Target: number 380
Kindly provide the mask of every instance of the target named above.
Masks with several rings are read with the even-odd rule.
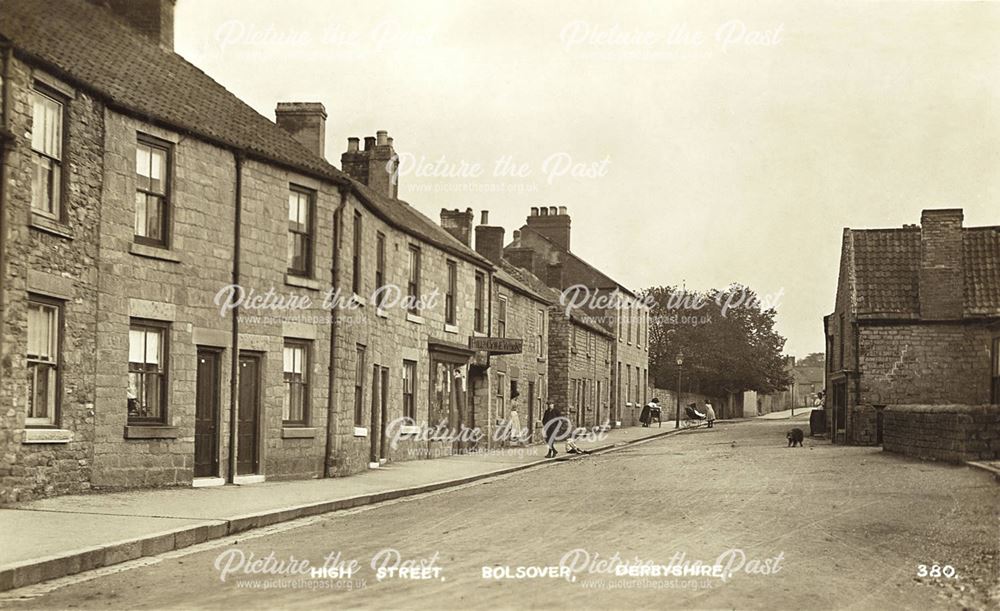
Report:
[[[921,564],[922,565],[918,565],[917,576],[920,577],[939,577],[954,578],[956,575],[956,571],[954,567],[950,565],[943,565],[934,564],[929,566]]]

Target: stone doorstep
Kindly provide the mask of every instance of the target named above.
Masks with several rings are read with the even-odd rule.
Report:
[[[261,527],[302,518],[359,507],[459,486],[540,466],[571,460],[583,459],[588,455],[568,455],[564,454],[558,458],[539,460],[474,475],[381,492],[365,494],[338,500],[318,502],[232,517],[226,520],[207,520],[201,523],[149,535],[76,550],[69,553],[28,560],[0,567],[0,592],[35,584],[144,557],[160,554]],[[689,430],[683,428],[669,430],[640,438],[609,443],[589,449],[590,454],[605,453],[619,448],[644,443]]]

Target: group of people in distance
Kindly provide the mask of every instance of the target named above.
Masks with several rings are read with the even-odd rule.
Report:
[[[640,422],[643,427],[649,427],[654,419],[661,425],[662,410],[658,398],[653,398],[642,410],[640,414]],[[688,404],[688,417],[696,419],[703,419],[707,421],[708,428],[713,428],[716,417],[714,408],[709,400],[704,400],[704,412],[699,412],[695,403]]]
[[[574,439],[575,435],[574,429],[570,419],[557,408],[553,402],[549,402],[542,418],[543,433],[548,450],[545,458],[552,458],[557,455],[556,442],[565,441],[567,454],[589,454],[590,452],[579,448]],[[640,415],[640,421],[643,427],[649,427],[654,418],[660,425],[662,411],[658,398],[653,398],[643,409]],[[698,412],[695,403],[688,404],[688,409],[696,414],[696,419],[705,419],[709,428],[713,428],[716,415],[710,400],[705,400],[704,405],[704,413]]]

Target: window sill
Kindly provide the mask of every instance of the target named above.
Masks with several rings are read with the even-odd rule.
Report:
[[[354,303],[358,305],[363,306],[367,305],[367,300],[361,296],[356,293],[352,293],[351,299]]]
[[[286,273],[284,279],[286,285],[318,291],[321,289],[321,285],[319,281],[309,278],[292,274]]]
[[[474,329],[473,336],[474,337],[487,337],[486,333],[481,331],[475,330]]]
[[[154,259],[175,263],[180,263],[181,259],[178,254],[164,248],[134,242],[129,244],[129,252],[134,255]]]
[[[408,312],[406,316],[406,320],[413,323],[420,324],[424,324],[424,320],[422,316]]]
[[[368,437],[368,432],[367,428],[363,427],[359,427],[355,426],[353,432],[354,437]]]
[[[387,311],[380,307],[376,309],[376,316],[387,319],[389,318]]]
[[[27,444],[65,444],[73,440],[73,432],[69,430],[50,428],[25,428],[22,443]]]
[[[125,439],[175,439],[179,436],[178,431],[178,427],[162,425],[126,425],[124,429],[124,435]]]
[[[312,427],[290,426],[284,426],[282,429],[282,439],[311,439],[316,437],[317,428]]]
[[[538,357],[537,358],[537,362],[542,363],[546,362],[546,357],[542,356]]]
[[[71,228],[67,225],[57,220],[32,211],[30,223],[31,227],[50,234],[70,240],[74,239]]]
[[[459,330],[458,325],[448,324],[447,323],[444,325],[444,329],[445,333],[458,334]]]

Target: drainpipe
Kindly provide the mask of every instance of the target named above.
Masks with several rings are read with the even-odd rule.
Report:
[[[335,365],[338,359],[338,304],[333,302],[330,312],[330,333],[329,346],[327,425],[323,477],[332,477],[335,466],[335,459],[334,452],[336,448],[335,429],[334,425],[337,409],[335,376],[336,372]],[[340,202],[334,214],[334,231],[332,253],[332,280],[331,284],[334,294],[339,289],[341,280],[340,251],[343,222],[343,211],[346,206],[348,186],[340,186]]]
[[[6,250],[7,242],[6,237],[7,225],[6,221],[7,209],[7,202],[6,195],[8,156],[9,150],[13,145],[13,133],[9,116],[10,76],[10,60],[12,49],[9,44],[3,44],[2,49],[2,92],[0,92],[0,113],[2,113],[2,125],[0,125],[0,355],[2,355],[2,346],[5,335],[6,313],[6,292],[3,286],[3,281],[6,277]],[[2,376],[2,368],[0,368],[0,376]]]
[[[230,401],[230,427],[228,459],[228,483],[234,483],[237,472],[237,442],[239,371],[239,304],[231,310],[232,319]],[[232,284],[238,286],[240,282],[242,199],[242,176],[244,157],[242,152],[234,151],[235,171],[235,197],[234,238],[232,276]]]

